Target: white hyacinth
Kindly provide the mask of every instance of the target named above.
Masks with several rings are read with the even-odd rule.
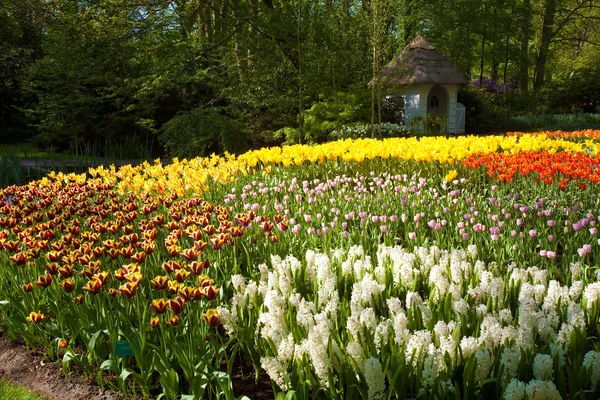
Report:
[[[478,349],[475,353],[475,358],[477,361],[477,366],[476,370],[475,377],[476,382],[480,382],[484,380],[488,377],[493,362],[488,351],[483,349]]]
[[[532,368],[533,368],[533,373],[535,377],[540,380],[553,380],[553,359],[551,355],[545,354],[540,353],[535,356]]]
[[[531,380],[527,385],[525,390],[529,400],[563,400],[559,392],[553,382],[547,381],[535,380]]]
[[[477,349],[479,344],[477,339],[473,337],[469,336],[470,337],[463,337],[460,342],[460,347],[462,355],[464,360],[468,358],[473,354],[474,354]]]
[[[521,400],[525,398],[526,392],[526,384],[522,382],[517,379],[513,378],[507,386],[503,396],[503,400]]]
[[[517,376],[518,368],[520,360],[521,355],[519,349],[513,347],[505,348],[501,356],[501,364],[504,365],[504,370],[502,378],[504,382],[511,380]]]
[[[261,357],[260,362],[261,362],[261,366],[266,372],[269,376],[271,380],[277,384],[281,390],[285,391],[288,389],[285,381],[289,381],[289,375],[287,369],[281,361],[275,357]]]
[[[378,359],[371,357],[366,360],[364,366],[364,371],[365,379],[368,385],[368,400],[377,400],[384,399],[385,393],[385,374],[383,373],[381,364]]]
[[[353,368],[359,368],[354,372],[363,372],[364,364],[364,360],[363,349],[359,342],[355,341],[350,341],[346,347],[346,351],[348,355],[354,362],[352,364]]]
[[[585,289],[584,293],[584,297],[587,301],[587,309],[589,310],[593,308],[594,303],[598,301],[599,298],[600,300],[600,282],[595,282],[597,283],[588,284]]]
[[[586,370],[591,371],[591,377],[592,389],[595,390],[600,382],[600,352],[592,351],[587,352],[584,357],[582,365]]]

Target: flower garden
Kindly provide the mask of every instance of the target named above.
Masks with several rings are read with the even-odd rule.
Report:
[[[0,323],[5,335],[42,351],[69,370],[96,377],[99,383],[147,397],[161,395],[167,399],[238,398],[249,393],[233,391],[233,369],[243,365],[254,380],[267,375],[277,399],[503,398],[508,399],[600,399],[600,198],[600,131],[582,131],[478,137],[367,140],[347,140],[312,146],[299,145],[253,151],[246,154],[122,168],[99,168],[82,175],[54,173],[41,180],[0,190]]]

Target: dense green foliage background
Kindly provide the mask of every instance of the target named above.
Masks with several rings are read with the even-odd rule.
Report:
[[[242,151],[249,147],[273,144],[286,138],[296,141],[320,141],[344,125],[378,122],[380,101],[371,96],[368,80],[418,33],[423,33],[480,88],[463,89],[460,99],[468,108],[471,131],[494,129],[496,118],[522,113],[597,112],[600,104],[600,0],[333,0],[319,1],[297,0],[0,0],[0,142],[20,142],[31,140],[42,146],[77,152],[87,149],[107,149],[126,141],[159,144],[176,155],[227,150]]]

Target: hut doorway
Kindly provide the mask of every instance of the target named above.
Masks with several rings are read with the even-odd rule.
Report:
[[[444,87],[436,83],[429,92],[427,103],[427,114],[430,114],[440,116],[448,116],[449,112],[449,97],[447,92]]]

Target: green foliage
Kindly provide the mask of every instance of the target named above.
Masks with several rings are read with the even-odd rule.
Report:
[[[54,146],[57,151],[78,153],[82,147],[119,143],[124,136],[135,137],[142,143],[149,142],[177,113],[189,111],[201,104],[211,104],[233,110],[252,147],[277,144],[275,133],[291,142],[321,142],[342,126],[370,122],[370,89],[367,85],[380,68],[392,59],[419,32],[426,32],[426,36],[447,59],[472,80],[486,75],[496,88],[505,81],[518,82],[519,91],[505,95],[498,92],[477,99],[478,94],[467,94],[467,131],[483,132],[496,127],[495,117],[521,113],[546,113],[569,112],[573,107],[590,113],[600,108],[600,50],[600,30],[595,29],[600,10],[592,0],[565,0],[555,12],[546,6],[552,2],[531,0],[419,2],[415,0],[365,2],[354,0],[330,3],[216,0],[207,8],[197,0],[185,0],[176,2],[99,0],[91,2],[23,0],[0,2],[0,142],[18,142],[35,137],[40,147]],[[382,81],[374,98],[382,108],[382,122],[403,123]],[[544,32],[542,20],[547,13],[555,19]]]
[[[362,125],[347,125],[331,133],[331,140],[345,139],[372,138],[372,126],[369,124],[364,124]],[[389,123],[383,123],[380,125],[375,125],[375,137],[378,138],[405,137],[411,136],[408,128],[402,125]]]
[[[218,108],[201,106],[190,111],[179,114],[163,125],[159,138],[169,155],[174,157],[187,158],[198,156],[205,156],[226,151],[235,154],[243,152],[249,148],[240,125],[236,120],[224,114]]]
[[[304,112],[304,128],[305,132],[304,141],[311,143],[316,143],[326,141],[332,132],[347,124],[361,122],[367,122],[369,117],[368,104],[368,99],[363,93],[356,93],[336,92],[335,94],[319,102],[314,103],[312,107]]]
[[[530,131],[551,130],[556,130],[573,131],[587,129],[600,129],[600,114],[590,114],[576,113],[574,114],[529,114],[509,117],[499,119],[499,124],[505,130],[526,132]]]
[[[496,124],[496,120],[500,114],[500,109],[495,105],[494,100],[490,94],[483,92],[472,87],[468,87],[459,89],[457,101],[465,106],[465,129],[469,132],[488,132],[494,128]]]

